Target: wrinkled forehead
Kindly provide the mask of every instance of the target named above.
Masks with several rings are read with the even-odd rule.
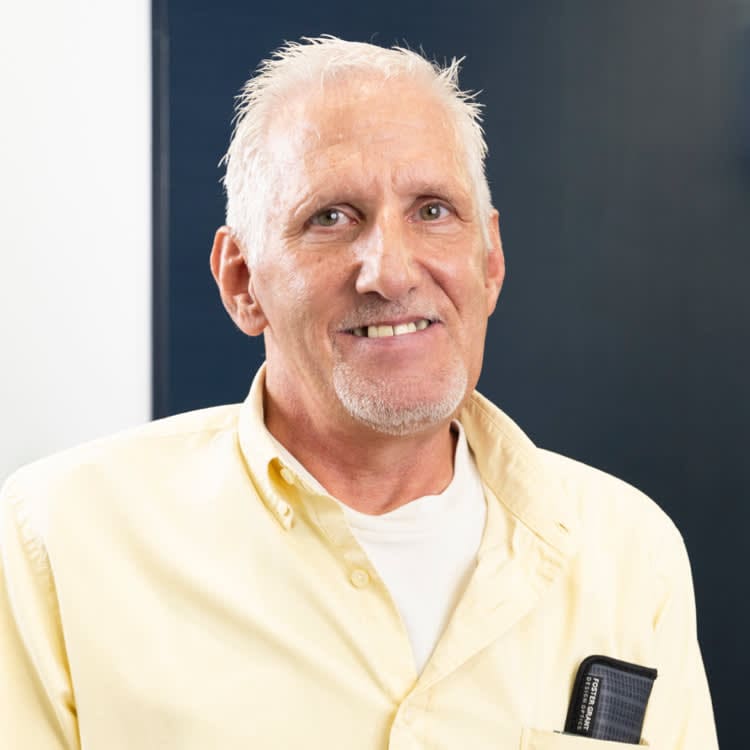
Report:
[[[431,80],[419,77],[388,77],[374,73],[349,73],[340,71],[303,83],[297,83],[284,94],[266,123],[265,134],[266,153],[271,163],[284,168],[298,161],[301,154],[310,154],[346,146],[357,135],[366,132],[374,148],[387,149],[395,134],[402,133],[405,138],[423,133],[440,139],[444,147],[441,152],[449,155],[452,169],[463,179],[467,174],[465,150],[461,143],[454,119],[446,103],[438,94]]]

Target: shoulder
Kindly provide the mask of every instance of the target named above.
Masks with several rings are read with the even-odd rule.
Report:
[[[594,512],[599,507],[603,512],[624,513],[636,517],[643,522],[651,524],[672,526],[670,519],[651,498],[632,485],[613,475],[594,467],[555,452],[537,448],[544,464],[560,483],[567,494],[583,503],[582,511]]]
[[[490,487],[497,489],[507,504],[518,506],[517,495],[521,492],[528,493],[522,505],[528,522],[536,525],[535,532],[550,532],[545,520],[549,518],[568,521],[577,527],[577,537],[583,548],[593,550],[620,549],[625,556],[647,556],[662,548],[671,555],[677,554],[682,544],[681,536],[669,517],[651,498],[628,483],[612,475],[568,457],[537,447],[512,419],[487,399],[475,392],[462,414],[462,421],[483,477]]]
[[[226,405],[188,412],[157,420],[73,447],[23,466],[9,477],[6,484],[10,487],[33,487],[63,481],[72,476],[105,468],[112,470],[120,466],[132,468],[134,461],[145,461],[163,460],[165,456],[192,451],[203,443],[209,442],[219,435],[236,429],[239,405]]]
[[[175,477],[183,477],[207,461],[216,461],[232,452],[235,446],[239,405],[227,405],[189,412],[158,420],[80,445],[34,462],[22,467],[8,477],[2,489],[1,503],[18,517],[18,522],[44,538],[46,529],[56,516],[74,514],[76,507],[85,499],[88,503],[127,492],[128,498],[149,494],[158,486],[173,483]]]
[[[566,503],[573,505],[579,524],[579,541],[582,551],[593,548],[625,561],[629,567],[635,568],[639,563],[645,566],[644,574],[656,576],[670,576],[676,566],[684,566],[687,560],[682,535],[666,512],[650,497],[632,485],[608,473],[568,457],[543,449],[537,449],[545,465],[558,482]]]

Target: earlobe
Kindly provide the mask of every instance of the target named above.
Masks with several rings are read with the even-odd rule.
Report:
[[[239,329],[251,336],[257,336],[265,329],[267,322],[253,289],[252,273],[239,243],[228,226],[222,226],[216,232],[210,258],[210,265],[213,276],[217,284],[224,307]]]
[[[488,315],[491,315],[494,310],[501,290],[505,275],[505,263],[499,227],[499,214],[494,208],[489,218],[488,229],[490,244],[488,251],[486,283],[487,289]]]

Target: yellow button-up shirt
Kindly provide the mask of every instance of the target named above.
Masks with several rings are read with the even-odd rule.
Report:
[[[390,596],[346,524],[341,507],[282,462],[262,422],[262,373],[243,404],[184,414],[63,453],[18,471],[3,488],[0,536],[0,747],[4,750],[225,750],[318,748],[322,750],[594,750],[629,746],[560,734],[579,662],[591,654],[601,654],[659,669],[643,727],[643,743],[660,750],[710,750],[717,747],[709,694],[698,647],[689,563],[679,534],[658,507],[633,488],[603,473],[539,449],[498,409],[475,393],[460,417],[481,474],[488,502],[486,527],[473,576],[421,676],[416,674],[408,637]]]

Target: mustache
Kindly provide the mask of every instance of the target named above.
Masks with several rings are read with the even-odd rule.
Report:
[[[423,304],[373,299],[365,301],[348,314],[339,322],[338,330],[348,330],[375,324],[388,320],[397,320],[406,318],[415,319],[423,318],[435,322],[440,321],[440,314],[431,306]]]

